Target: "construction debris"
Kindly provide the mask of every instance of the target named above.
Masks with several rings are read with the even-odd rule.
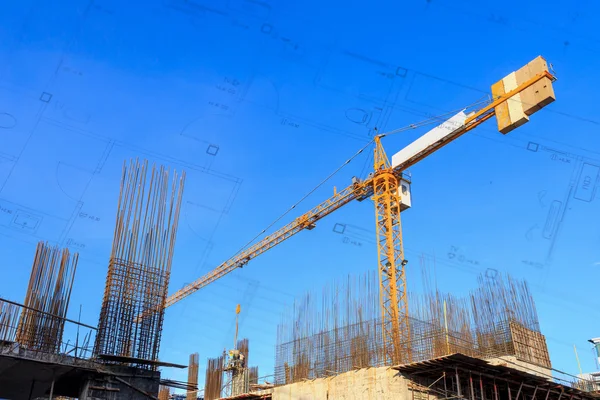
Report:
[[[174,171],[169,184],[170,174],[162,165],[158,169],[153,166],[148,175],[148,161],[131,160],[128,166],[124,164],[118,207],[115,232],[94,350],[95,357],[111,356],[112,363],[116,357],[123,357],[122,362],[145,368],[157,368],[144,362],[157,360],[164,315],[164,304],[167,293],[185,178],[185,172],[179,177]]]
[[[61,346],[65,320],[68,307],[78,259],[78,253],[71,254],[67,248],[62,250],[58,247],[50,247],[47,243],[39,242],[37,246],[25,299],[24,304],[27,308],[22,309],[16,334],[16,342],[28,349],[50,353],[58,353]]]

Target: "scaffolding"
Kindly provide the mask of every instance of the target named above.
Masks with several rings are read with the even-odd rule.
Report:
[[[135,159],[124,165],[118,207],[114,238],[94,349],[94,355],[108,363],[121,363],[149,369],[157,367],[146,362],[158,360],[158,356],[164,313],[164,304],[167,293],[185,178],[185,174],[170,173],[163,165],[148,172],[148,162]]]
[[[246,394],[252,391],[252,388],[258,384],[259,378],[259,371],[258,367],[249,367],[249,340],[246,338],[237,340],[235,348],[228,353],[224,353],[222,357],[212,359],[208,359],[206,375],[204,396],[205,400],[210,400],[222,397],[233,397]]]

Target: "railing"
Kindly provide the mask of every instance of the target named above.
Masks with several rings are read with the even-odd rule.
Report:
[[[66,318],[62,318],[56,315],[27,307],[21,304],[5,299],[0,299],[0,353],[27,353],[27,355],[37,355],[50,354],[66,356],[72,359],[89,359],[92,354],[92,343],[95,336],[96,327]],[[35,329],[36,333],[39,331],[44,332],[43,327],[40,323],[26,325],[21,323],[25,312],[30,321],[44,321],[44,325],[49,322],[54,327],[59,327],[61,330],[58,335],[54,332],[46,334],[42,334],[42,338],[35,341],[27,340],[30,333],[28,330]],[[54,349],[48,352],[49,348]]]

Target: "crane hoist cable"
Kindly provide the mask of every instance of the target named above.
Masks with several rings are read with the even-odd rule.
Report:
[[[410,335],[406,297],[406,287],[400,215],[402,208],[410,208],[410,194],[406,204],[400,200],[410,188],[404,186],[404,171],[458,138],[495,116],[501,133],[506,134],[530,120],[529,116],[555,100],[552,83],[556,78],[549,72],[545,59],[540,56],[517,71],[513,72],[491,86],[493,98],[485,106],[467,111],[468,106],[449,119],[418,138],[393,155],[390,161],[380,141],[385,136],[413,129],[439,121],[437,117],[382,134],[374,136],[374,171],[363,180],[354,177],[350,185],[338,191],[334,189],[333,195],[308,211],[225,261],[201,277],[183,287],[165,299],[162,308],[167,308],[234,270],[245,266],[248,262],[304,230],[312,230],[317,222],[354,200],[359,202],[372,197],[375,205],[377,230],[378,260],[380,276],[380,300],[382,312],[382,327],[385,339],[384,343],[386,358],[396,363],[406,356],[410,358],[408,346]],[[135,318],[139,322],[149,313],[159,311],[153,308],[145,311]],[[321,183],[284,214],[288,213],[324,183]],[[324,180],[327,181],[350,161],[348,161]],[[359,153],[368,147],[370,142]]]
[[[352,156],[348,159],[296,202],[287,210],[270,223],[267,227],[262,230],[237,251],[234,256],[244,251],[262,235],[264,234],[305,200],[343,169],[347,165],[366,150],[370,146],[376,141],[372,138],[367,144],[360,149]],[[447,113],[437,115],[425,120],[386,132],[377,134],[377,136],[383,137],[416,129],[425,126],[445,121],[446,117],[455,113],[466,108],[462,108],[461,109]],[[490,101],[486,100],[487,101],[479,101],[465,107],[470,108],[480,104],[483,104]],[[374,129],[377,133],[377,128]]]

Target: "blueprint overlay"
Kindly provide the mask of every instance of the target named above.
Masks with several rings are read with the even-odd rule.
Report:
[[[0,54],[0,248],[9,277],[0,286],[0,295],[22,300],[36,243],[41,239],[81,253],[72,302],[83,305],[85,323],[96,323],[112,238],[122,166],[129,158],[143,158],[187,173],[170,293],[224,261],[374,137],[375,131],[383,132],[447,113],[487,98],[490,84],[541,53],[557,68],[556,102],[531,118],[531,123],[503,137],[491,121],[413,168],[413,208],[402,214],[409,279],[419,280],[419,258],[435,264],[442,290],[468,291],[479,273],[489,277],[505,271],[529,280],[538,300],[543,328],[547,327],[551,350],[563,358],[572,349],[559,327],[548,321],[552,312],[599,316],[597,297],[589,299],[584,277],[600,269],[600,199],[600,142],[597,110],[587,96],[598,89],[596,81],[584,83],[576,60],[600,51],[600,42],[586,26],[587,2],[567,12],[555,10],[561,24],[531,12],[516,17],[489,6],[451,6],[446,2],[426,0],[399,6],[333,5],[330,12],[317,2],[290,4],[280,1],[244,0],[155,0],[129,3],[112,0],[73,0],[54,3],[26,0],[2,5]],[[189,353],[201,350],[201,358],[217,355],[232,339],[235,304],[242,303],[242,333],[250,339],[254,361],[269,371],[278,317],[296,295],[349,273],[361,273],[375,266],[374,211],[369,201],[347,207],[271,252],[167,311],[161,358],[185,364]],[[333,186],[346,187],[352,176],[364,177],[371,170],[370,147],[274,227],[278,227],[331,195]],[[501,34],[508,41],[540,31],[532,47],[496,53],[484,45]],[[422,129],[391,136],[384,143],[390,155],[426,131]],[[424,27],[452,23],[457,34],[430,36]],[[567,288],[583,284],[575,294]]]

